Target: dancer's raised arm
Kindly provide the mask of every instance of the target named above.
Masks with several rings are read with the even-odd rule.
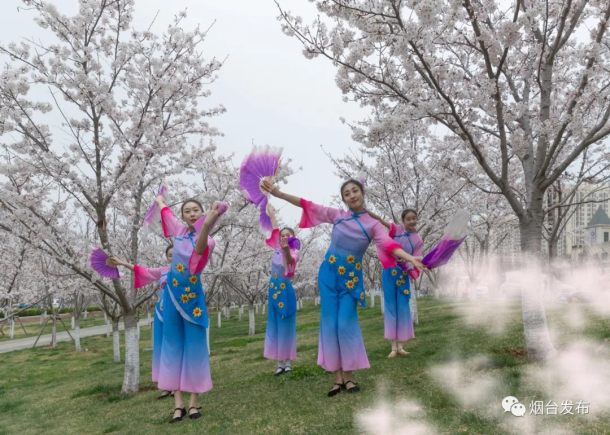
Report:
[[[211,229],[217,220],[219,216],[219,212],[218,208],[213,208],[208,211],[205,220],[196,244],[194,250],[197,255],[202,255],[208,246],[208,237]]]
[[[266,179],[262,181],[261,186],[263,190],[276,197],[284,200],[298,207],[302,207],[301,202],[301,198],[280,191],[278,187],[269,180]]]
[[[278,229],[279,227],[277,223],[277,221],[275,213],[275,209],[269,202],[266,207],[266,212],[269,217],[270,217],[272,226],[272,230]]]
[[[387,228],[390,229],[391,224],[390,222],[383,219],[380,216],[373,212],[369,210],[367,210],[370,216],[378,221]]]

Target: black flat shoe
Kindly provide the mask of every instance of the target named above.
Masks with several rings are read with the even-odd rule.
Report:
[[[343,385],[343,387],[346,391],[351,393],[360,391],[360,387],[357,384],[350,380],[350,381],[345,382]],[[348,384],[352,384],[352,386],[348,388]]]
[[[200,418],[202,415],[198,410],[202,409],[202,407],[190,407],[189,410],[189,418],[193,420],[196,419]],[[193,410],[191,409],[195,409],[198,411],[195,413],[190,414],[190,410]]]
[[[160,400],[168,397],[173,396],[173,392],[165,390],[161,395],[157,397],[157,400]]]
[[[174,414],[176,410],[180,410],[181,411],[181,415],[179,417],[175,417],[168,423],[173,423],[181,421],[187,414],[186,408],[175,408],[174,412]]]
[[[328,393],[328,397],[332,397],[340,393],[342,388],[344,388],[344,384],[342,384],[335,382],[333,387]],[[340,387],[338,388],[333,388],[336,386]]]
[[[284,374],[285,370],[284,368],[278,368],[274,375],[275,376],[277,377],[283,374]]]

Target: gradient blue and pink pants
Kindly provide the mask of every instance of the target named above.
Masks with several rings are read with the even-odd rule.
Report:
[[[399,267],[383,269],[382,284],[384,295],[384,338],[391,340],[395,340],[399,342],[404,342],[415,337],[411,312],[409,304],[411,294],[405,295],[399,291],[396,283],[396,279],[392,274],[392,270],[396,269],[400,275],[401,271]],[[409,277],[406,277],[407,285],[410,291],[410,284]]]
[[[270,301],[269,306],[264,347],[264,357],[272,360],[283,361],[287,359],[291,360],[295,360],[297,356],[296,347],[296,314],[288,317],[282,317],[274,305]]]
[[[325,261],[321,265],[318,278],[321,306],[318,364],[328,371],[335,371],[341,369],[349,371],[370,367],[359,324],[357,310],[357,300],[337,282],[337,276],[329,263]]]
[[[177,310],[170,291],[164,292],[163,313],[162,339],[158,379],[158,388],[162,390],[173,391],[179,390],[184,392],[203,393],[212,389],[206,332],[205,328],[184,318]],[[154,367],[153,369],[153,381],[154,379]]]

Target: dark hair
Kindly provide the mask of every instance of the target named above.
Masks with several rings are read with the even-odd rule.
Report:
[[[166,258],[168,254],[171,249],[173,249],[173,245],[170,245],[166,247],[165,252]]]
[[[291,233],[294,238],[295,234],[295,233],[293,229],[289,227],[285,227],[280,229],[280,236],[282,231],[287,230]]]
[[[362,183],[359,181],[354,179],[350,179],[346,181],[341,185],[340,192],[341,197],[343,200],[343,191],[345,187],[349,184],[354,184],[359,187],[364,196],[364,189]]]
[[[188,203],[194,203],[198,205],[203,212],[203,207],[201,203],[198,201],[194,199],[186,199],[188,200],[184,201],[181,207],[181,216],[182,218],[184,206]]]
[[[401,220],[404,220],[405,216],[409,213],[411,213],[415,214],[416,217],[418,217],[416,210],[408,208],[404,210],[403,211],[401,215]]]

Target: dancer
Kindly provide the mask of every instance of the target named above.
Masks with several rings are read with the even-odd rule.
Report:
[[[153,327],[153,344],[152,367],[152,380],[156,383],[158,382],[163,332],[163,297],[166,284],[169,267],[152,268],[146,268],[141,266],[128,263],[116,257],[111,257],[110,261],[113,267],[120,266],[126,267],[134,272],[134,288],[139,288],[155,281],[159,281],[159,299],[155,306],[155,313]],[[165,251],[166,258],[170,264],[172,260],[173,246],[168,246]],[[165,390],[157,399],[162,399],[174,394],[173,392]]]
[[[362,256],[371,242],[375,242],[380,260],[385,267],[390,267],[396,264],[395,256],[422,268],[421,258],[416,258],[405,252],[399,244],[389,238],[381,224],[369,216],[364,207],[364,188],[358,180],[347,180],[341,187],[340,192],[343,202],[349,207],[349,211],[318,205],[298,197],[281,192],[271,181],[264,180],[261,187],[272,195],[304,209],[299,227],[309,228],[325,223],[332,223],[331,244],[319,271],[318,280],[321,302],[321,313],[318,364],[328,371],[333,371],[335,375],[335,382],[328,394],[329,398],[339,394],[342,388],[349,392],[359,391],[359,386],[352,380],[352,371],[370,367],[359,326],[357,311],[357,302],[364,306],[365,301],[362,274]]]
[[[171,423],[179,422],[188,414],[190,419],[202,417],[197,403],[199,394],[210,390],[212,386],[207,346],[206,329],[209,325],[204,293],[201,280],[201,274],[215,246],[214,241],[208,234],[219,216],[219,207],[212,207],[204,217],[202,205],[197,201],[191,199],[184,202],[181,208],[181,216],[186,225],[180,222],[165,204],[163,197],[159,196],[156,200],[161,212],[162,227],[165,237],[174,237],[172,262],[167,278],[167,290],[164,294],[163,303],[163,335],[158,385],[160,389],[174,391],[175,405],[174,414]],[[191,392],[188,412],[184,406],[183,392]]]
[[[276,251],[272,259],[271,274],[269,285],[269,305],[264,350],[264,357],[279,362],[274,376],[278,376],[291,371],[291,361],[296,359],[296,295],[290,278],[294,275],[299,253],[289,245],[289,238],[297,242],[294,231],[290,228],[279,229],[277,222],[274,208],[269,203],[266,208],[267,215],[271,218],[272,230],[271,237],[266,240],[267,245]]]
[[[410,354],[403,347],[403,343],[414,337],[414,333],[410,302],[411,294],[410,277],[414,280],[419,277],[420,272],[409,263],[403,263],[399,261],[399,265],[383,269],[382,284],[384,295],[384,337],[391,341],[391,351],[387,358],[392,358],[398,355],[406,355]],[[419,258],[423,252],[423,241],[416,231],[418,220],[417,212],[412,209],[405,209],[401,215],[402,226],[384,220],[376,214],[369,212],[370,216],[377,220],[389,229],[389,236],[399,243],[405,251]]]

